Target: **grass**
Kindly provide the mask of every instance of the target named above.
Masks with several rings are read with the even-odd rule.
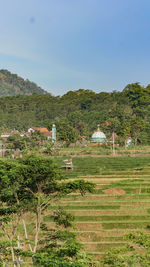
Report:
[[[100,157],[73,157],[74,170],[69,172],[62,171],[68,179],[73,179],[76,177],[84,179],[87,181],[92,181],[96,183],[96,188],[93,194],[87,194],[82,197],[78,194],[71,195],[61,200],[60,205],[66,210],[74,214],[76,226],[75,231],[79,240],[83,243],[88,254],[94,255],[95,259],[103,256],[104,252],[115,247],[120,247],[125,245],[123,235],[130,232],[143,231],[146,233],[150,233],[150,157],[124,157],[120,158]],[[116,189],[123,189],[126,193],[121,195],[113,194],[107,194],[102,190],[114,188]],[[54,159],[58,166],[61,166],[63,162],[64,157],[59,157]],[[53,206],[49,209],[54,210],[56,206]],[[50,218],[46,217],[45,219],[50,222]]]
[[[73,148],[71,148],[69,147],[60,149],[58,153],[59,156],[76,156],[80,157],[81,155],[85,157],[89,155],[94,156],[111,156],[112,154],[112,147],[99,147],[101,146],[95,147],[89,146],[82,148],[78,146],[77,146]],[[135,155],[148,155],[150,151],[150,146],[143,146],[137,145],[139,146],[131,146],[125,149],[124,147],[116,147],[116,155],[119,156],[130,156],[128,157]]]
[[[89,252],[102,251],[100,252],[106,251],[110,249],[118,247],[122,247],[125,246],[126,243],[124,242],[116,242],[106,243],[107,242],[103,243],[97,244],[99,243],[93,244],[87,244],[89,243],[84,244],[84,246],[88,253]]]
[[[84,246],[88,254],[93,255],[95,260],[103,257],[104,253],[112,248],[125,246],[125,242],[122,235],[132,232],[143,231],[150,234],[150,157],[118,157],[114,158],[106,157],[93,157],[87,156],[85,157],[73,157],[74,171],[62,172],[68,179],[81,178],[87,181],[91,181],[96,183],[96,188],[94,194],[87,194],[82,197],[79,193],[63,198],[58,204],[75,216],[75,227],[73,231],[76,232],[77,238]],[[45,223],[52,227],[54,224],[50,215],[56,208],[54,203],[49,209],[49,214],[47,213],[45,217]],[[122,195],[104,193],[105,189],[121,189],[125,191]],[[59,166],[63,165],[63,159],[67,158],[67,156],[54,158],[54,160]],[[32,234],[33,229],[32,225],[28,224],[29,234]],[[19,230],[22,232],[23,228]]]
[[[137,215],[132,216],[126,215],[127,216],[121,215],[114,215],[116,216],[108,215],[104,215],[100,216],[98,215],[96,216],[75,216],[75,222],[79,222],[78,223],[82,222],[86,223],[87,222],[94,223],[92,222],[107,223],[109,222],[114,223],[121,223],[125,221],[127,223],[132,222],[137,223],[141,222],[146,223],[144,222],[149,222],[150,215],[141,215],[143,216]],[[44,217],[44,221],[51,221],[52,223],[53,219],[51,217],[51,215],[47,215]]]
[[[83,205],[85,206],[81,205],[83,206],[78,205],[74,206],[68,205],[70,206],[63,206],[65,205],[61,206],[66,210],[110,210],[110,208],[113,210],[117,210],[121,207],[119,205],[109,206],[111,205],[106,206],[105,204],[105,206],[103,205],[89,206],[89,205],[87,206]],[[55,209],[55,207],[52,207],[50,208]]]
[[[128,215],[113,215],[115,216],[109,215],[100,215],[102,216],[96,215],[98,216],[76,216],[76,221],[82,222],[81,221],[87,222],[85,221],[107,221],[105,222],[112,221],[117,221],[122,222],[120,221],[125,221],[127,222],[128,220],[133,221],[131,220],[135,221],[139,221],[142,220],[140,221],[148,220],[150,219],[150,215],[132,215],[134,216]]]
[[[113,172],[126,171],[130,170],[130,171],[136,168],[142,168],[147,165],[150,164],[150,159],[146,157],[128,158],[129,157],[119,158],[105,158],[85,157],[87,158],[82,157],[80,158],[74,157],[73,160],[74,170],[66,173],[67,172],[63,171],[67,177],[71,178],[83,175],[107,174],[109,174]],[[58,158],[54,158],[54,160],[58,165],[59,166],[63,165],[63,160],[66,158],[62,157],[56,157]]]
[[[114,222],[110,223],[112,222],[106,223],[108,222],[103,222],[102,225],[103,229],[128,229],[128,228],[131,229],[137,229],[138,231],[139,227],[141,229],[148,229],[149,225],[149,220],[145,221],[147,222],[141,221],[135,221],[127,222],[127,221],[123,223],[124,222],[117,223],[119,222]]]
[[[77,158],[73,157],[73,163],[75,167],[73,172],[67,172],[63,171],[64,175],[70,179],[77,177],[80,178],[85,179],[85,181],[92,181],[96,182],[96,191],[92,194],[86,194],[83,198],[80,194],[71,195],[62,199],[59,203],[63,208],[71,213],[75,215],[75,227],[73,231],[76,232],[78,240],[82,242],[88,254],[93,256],[95,260],[103,257],[104,253],[112,248],[125,246],[125,242],[122,235],[132,232],[141,231],[150,234],[150,158],[142,157],[133,158],[129,157],[123,158],[93,158],[88,157],[84,158]],[[105,194],[102,190],[114,188],[117,189],[124,189],[125,195]],[[55,226],[51,217],[48,213],[45,217],[45,222],[51,227]],[[62,156],[54,159],[58,166],[62,166],[63,160]],[[29,223],[27,226],[29,235],[32,235],[34,230],[33,225]],[[52,205],[49,209],[49,213],[56,209],[56,205]],[[23,234],[23,229],[20,225],[20,234]]]
[[[90,241],[97,242],[108,242],[116,240],[114,241],[120,241],[122,240],[122,236],[101,236],[101,232],[99,233],[91,233],[87,232],[89,233],[84,232],[86,233],[81,233],[77,234],[79,235],[79,238],[77,238],[81,241],[85,241],[86,243],[88,239],[88,242],[92,242]]]

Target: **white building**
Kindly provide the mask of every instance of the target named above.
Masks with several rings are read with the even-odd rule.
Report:
[[[97,130],[97,131],[94,132],[91,138],[91,142],[94,143],[102,143],[106,142],[106,135],[101,131],[100,130],[99,126]]]

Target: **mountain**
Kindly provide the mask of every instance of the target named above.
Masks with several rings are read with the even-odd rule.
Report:
[[[47,92],[33,82],[31,82],[27,79],[28,80],[25,80],[17,75],[18,74],[13,74],[7,70],[1,69],[0,72],[0,97],[7,96],[26,95],[32,95],[33,93],[40,94],[46,94]]]

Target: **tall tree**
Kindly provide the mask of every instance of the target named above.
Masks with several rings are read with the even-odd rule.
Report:
[[[65,181],[65,179],[51,159],[38,157],[33,155],[18,160],[9,162],[4,160],[0,160],[0,200],[1,204],[0,215],[0,226],[1,230],[9,242],[9,246],[13,263],[17,260],[17,254],[19,251],[15,249],[18,235],[19,235],[22,243],[26,244],[25,251],[22,251],[22,255],[31,256],[32,261],[39,249],[42,254],[40,241],[42,234],[45,213],[47,213],[50,206],[57,202],[62,197],[73,192],[77,191],[84,195],[86,191],[92,192],[94,185],[83,180]],[[24,230],[24,234],[19,233],[20,226],[21,224]],[[32,233],[28,233],[28,225],[31,225],[32,229]],[[74,259],[70,254],[70,261]],[[53,217],[50,213],[50,221]],[[4,253],[1,259],[5,259]],[[57,216],[62,218],[64,217],[62,213],[62,216]],[[40,266],[45,266],[41,264]],[[14,266],[16,266],[15,262]]]

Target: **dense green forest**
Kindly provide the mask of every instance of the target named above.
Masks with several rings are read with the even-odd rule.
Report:
[[[96,93],[90,90],[86,90],[80,89],[76,91],[70,91],[62,96],[54,96],[50,94],[46,94],[40,95],[35,93],[29,96],[27,95],[21,95],[4,97],[0,98],[0,129],[2,133],[6,130],[16,129],[24,132],[29,127],[34,126],[38,126],[51,128],[52,123],[55,123],[57,127],[57,131],[62,133],[61,139],[69,138],[72,142],[80,136],[85,136],[89,138],[99,123],[102,131],[103,130],[107,136],[109,138],[113,131],[117,132],[119,142],[122,143],[130,136],[133,138],[135,143],[146,144],[150,144],[150,85],[144,87],[137,83],[127,85],[123,91],[104,92]],[[63,134],[66,130],[65,137]],[[72,139],[69,137],[73,136]]]
[[[7,70],[2,69],[1,71],[0,69],[0,97],[5,96],[24,95],[31,95],[32,93],[43,94],[47,92],[45,91],[34,83],[35,82],[30,82],[29,80],[25,80],[17,75],[18,74],[13,74]]]

